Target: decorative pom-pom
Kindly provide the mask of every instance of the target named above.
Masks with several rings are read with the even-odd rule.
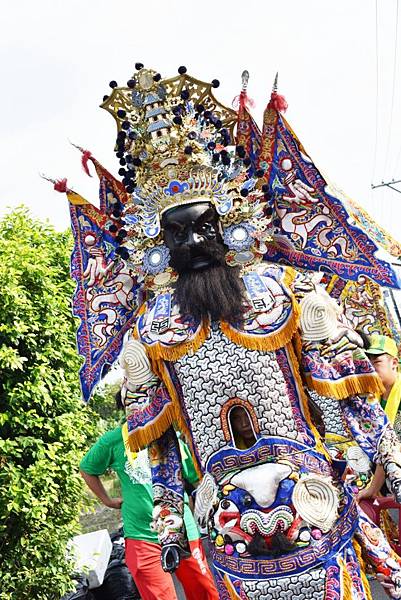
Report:
[[[212,157],[212,161],[215,162],[219,162],[220,158],[220,154],[218,153],[214,153]]]
[[[119,160],[119,164],[123,166],[127,165],[126,164],[126,162],[124,158],[122,158]]]
[[[67,191],[67,178],[62,178],[64,179],[58,180],[54,183],[54,190],[55,190],[61,193],[66,193]]]
[[[158,73],[153,76],[153,80],[156,82],[160,81],[161,77],[161,75],[162,74]]]
[[[240,191],[241,196],[243,197],[247,197],[249,193],[248,189],[244,188],[243,187]]]
[[[222,126],[222,121],[220,119],[216,119],[216,122],[215,120],[214,125],[216,129],[220,129]]]
[[[129,129],[130,125],[131,124],[127,121],[123,121],[121,125],[122,129],[127,130]]]
[[[186,100],[190,99],[189,98],[189,94],[190,95],[188,90],[184,89],[182,90],[180,95],[181,99]]]
[[[109,82],[109,86],[112,88],[116,88],[118,84],[117,83],[115,80],[113,80]]]
[[[284,112],[288,109],[288,104],[284,96],[280,95],[273,91],[268,105],[268,108],[273,109],[279,112]]]
[[[116,225],[112,224],[109,227],[109,231],[113,233],[117,232],[117,228],[118,229]]]
[[[123,229],[122,228],[119,232],[119,236],[122,238],[125,238],[127,235],[127,231]]]
[[[118,117],[123,118],[126,116],[126,111],[122,109],[118,109],[117,114]]]
[[[271,217],[273,213],[273,211],[272,206],[271,208],[270,206],[265,208],[264,212],[267,217]]]
[[[126,191],[131,194],[133,193],[135,189],[135,186],[132,182],[130,185],[126,186]]]
[[[261,190],[262,188],[262,192],[265,193],[269,193],[269,186],[267,184],[263,184]]]
[[[212,141],[207,144],[207,148],[210,150],[214,150],[216,146],[216,143],[213,141]]]
[[[142,63],[138,62],[136,63],[135,64],[135,69],[139,71],[140,70],[145,66]]]
[[[223,165],[228,166],[230,165],[231,161],[230,162],[230,157],[228,155],[224,155],[221,160],[222,160]]]
[[[124,168],[120,168],[118,171],[119,175],[121,176],[125,176],[126,174],[126,170]]]
[[[204,113],[205,107],[201,104],[197,104],[195,107],[196,110],[200,115],[203,111]]]
[[[121,211],[118,209],[114,209],[112,212],[113,217],[118,218],[121,216]]]
[[[134,166],[139,167],[141,166],[142,162],[140,158],[138,157],[133,157],[133,161],[132,162]]]
[[[220,84],[219,80],[215,79],[213,79],[211,83],[211,84],[213,88],[217,88],[221,85]]]
[[[185,74],[187,72],[187,68],[184,66],[180,66],[178,69],[178,73],[181,75]]]
[[[104,102],[110,97],[108,95],[104,95],[103,98],[103,102]]]
[[[124,157],[124,152],[119,150],[119,151],[116,152],[116,157],[119,158],[119,159]]]
[[[128,163],[132,163],[132,161],[133,159],[131,154],[126,154],[125,157],[126,162]]]
[[[256,177],[260,178],[264,176],[264,170],[262,169],[257,169],[255,172]]]
[[[195,139],[197,134],[196,133],[195,131],[192,131],[188,133],[188,139],[193,140]]]
[[[132,131],[131,130],[128,134],[128,138],[132,140],[134,140],[138,137],[137,136],[136,132]]]
[[[117,142],[122,141],[124,141],[126,136],[126,132],[122,130],[120,130],[117,135]]]
[[[185,154],[189,155],[193,153],[192,152],[193,150],[191,146],[186,146],[184,149]]]
[[[173,119],[173,123],[177,125],[182,125],[182,118],[179,116],[175,116]]]
[[[251,161],[249,157],[248,157],[247,157],[243,159],[243,164],[248,167],[249,165],[250,167]]]
[[[127,86],[132,89],[133,88],[135,87],[136,83],[134,79],[131,79],[127,81]]]
[[[205,112],[204,110],[204,115],[205,119],[210,119],[212,116],[212,112],[207,110]]]

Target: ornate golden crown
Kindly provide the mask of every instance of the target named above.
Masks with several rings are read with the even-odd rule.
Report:
[[[113,90],[101,106],[113,115],[117,123],[118,131],[116,143],[116,152],[121,164],[120,174],[126,189],[132,198],[132,203],[127,204],[123,215],[129,239],[137,246],[148,246],[152,239],[157,244],[160,233],[160,214],[171,207],[204,199],[214,204],[217,211],[222,217],[227,216],[235,205],[236,199],[245,202],[239,193],[246,179],[246,167],[227,147],[234,144],[234,129],[237,119],[237,113],[218,102],[213,94],[213,89],[219,86],[217,79],[208,84],[187,75],[185,67],[180,67],[178,77],[163,80],[158,73],[137,63],[137,71],[127,83],[127,87],[118,87],[116,82],[110,82]]]

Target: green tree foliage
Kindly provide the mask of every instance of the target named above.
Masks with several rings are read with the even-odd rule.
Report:
[[[58,600],[70,588],[71,563],[66,557],[66,543],[78,530],[78,519],[84,503],[83,487],[78,471],[78,464],[83,451],[96,435],[92,414],[82,403],[78,380],[78,372],[81,362],[75,347],[76,322],[71,315],[71,298],[75,287],[69,276],[69,259],[72,243],[70,233],[58,233],[50,226],[32,219],[26,209],[20,207],[0,221],[0,540],[0,600]]]

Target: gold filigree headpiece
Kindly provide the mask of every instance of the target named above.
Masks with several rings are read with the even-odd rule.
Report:
[[[160,217],[164,210],[183,204],[203,200],[212,202],[221,218],[227,216],[234,207],[236,199],[245,200],[239,193],[246,179],[246,167],[227,147],[234,144],[234,128],[237,118],[237,113],[218,102],[213,94],[213,88],[218,86],[218,80],[206,83],[187,75],[185,67],[180,68],[178,77],[163,80],[157,72],[138,65],[138,70],[127,83],[127,87],[119,87],[112,81],[113,92],[101,105],[115,117],[118,128],[116,151],[122,166],[120,170],[127,192],[131,194],[132,202],[126,205],[124,215],[129,239],[142,247],[155,243],[160,234]]]

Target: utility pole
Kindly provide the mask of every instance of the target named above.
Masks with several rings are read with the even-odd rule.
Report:
[[[382,187],[387,187],[399,193],[401,193],[401,190],[393,186],[396,184],[397,184],[401,183],[401,180],[394,181],[396,180],[392,179],[391,181],[387,182],[382,181],[381,184],[376,184],[378,185],[371,184],[371,189],[376,189]]]

